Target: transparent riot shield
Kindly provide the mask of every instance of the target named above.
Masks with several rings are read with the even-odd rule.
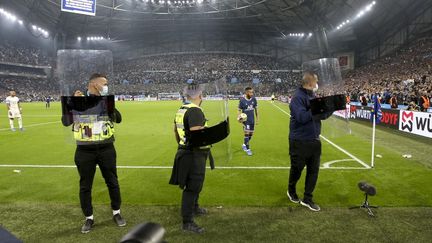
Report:
[[[115,130],[114,124],[120,121],[120,115],[115,108],[114,91],[114,82],[111,81],[113,67],[113,60],[111,51],[101,50],[59,50],[57,54],[57,78],[61,93],[62,111],[62,122],[65,128],[64,131],[66,141],[82,145],[88,145],[113,142]]]
[[[213,136],[224,136],[225,134],[230,132],[229,127],[230,123],[228,106],[228,96],[226,80],[223,78],[218,78],[206,83],[202,83],[201,85],[203,89],[203,101],[201,105],[207,120],[207,127],[214,127],[219,126],[219,131]],[[224,165],[230,160],[231,156],[231,146],[230,137],[229,136],[216,143],[212,144],[211,151],[217,166],[220,165]]]
[[[111,51],[107,50],[59,50],[57,53],[57,71],[56,75],[59,83],[60,91],[62,96],[73,96],[76,91],[81,91],[81,93],[85,95],[89,87],[89,78],[96,73],[104,75],[107,77],[108,81],[113,77],[113,57]],[[108,94],[114,94],[115,88],[115,82],[108,82]]]
[[[367,161],[369,160],[363,156],[363,151],[369,147],[353,136],[349,120],[350,116],[350,105],[346,94],[344,81],[342,78],[338,60],[335,58],[320,58],[322,59],[313,60],[303,63],[302,67],[303,73],[302,85],[304,85],[306,77],[304,76],[311,73],[315,75],[318,80],[318,89],[313,90],[313,97],[310,101],[310,105],[311,111],[315,120],[321,123],[321,130],[320,138],[322,142],[322,150],[321,163],[323,168],[368,168]]]
[[[310,100],[311,111],[315,118],[321,120],[322,125],[321,134],[327,138],[334,138],[346,136],[350,133],[349,120],[349,106],[344,88],[344,82],[342,78],[338,59],[334,58],[320,58],[322,59],[313,60],[303,63],[302,68],[304,74],[311,73],[316,75],[318,81],[316,89],[313,91],[315,98]]]

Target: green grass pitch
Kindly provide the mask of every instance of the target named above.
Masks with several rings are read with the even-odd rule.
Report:
[[[286,194],[289,168],[288,143],[289,107],[278,102],[259,101],[260,122],[251,141],[253,156],[249,157],[240,149],[243,140],[242,127],[235,121],[237,102],[230,102],[231,133],[229,139],[215,146],[216,170],[207,172],[204,188],[200,198],[200,203],[210,209],[210,215],[196,219],[208,231],[203,235],[184,234],[180,229],[179,205],[181,196],[180,189],[168,183],[176,147],[173,131],[173,117],[180,104],[175,101],[158,102],[117,102],[116,106],[123,115],[123,122],[116,126],[116,145],[119,167],[118,172],[123,202],[122,213],[128,222],[127,228],[117,228],[111,220],[108,192],[99,171],[96,175],[93,190],[93,200],[95,208],[95,229],[87,235],[81,235],[80,229],[83,218],[79,207],[78,190],[78,174],[73,162],[74,147],[69,128],[63,128],[60,122],[60,103],[53,103],[51,109],[45,109],[44,103],[22,103],[25,132],[10,132],[5,105],[0,106],[0,224],[26,242],[116,242],[134,225],[144,221],[160,222],[167,230],[166,239],[170,242],[381,242],[426,242],[432,238],[432,160],[430,156],[431,140],[411,136],[383,128],[377,129],[376,152],[383,158],[376,158],[375,168],[369,169],[351,157],[370,165],[370,151],[371,123],[350,123],[349,127],[335,118],[325,123],[323,130],[324,136],[340,148],[335,147],[323,139],[322,167],[313,199],[323,208],[319,213],[309,212],[306,208],[289,203]],[[380,206],[377,218],[369,218],[363,210],[348,210],[348,206],[359,205],[364,198],[357,187],[357,181],[365,180],[377,186],[378,194],[370,199],[371,204]],[[218,104],[209,101],[202,105],[210,111]],[[209,112],[210,123],[218,121],[218,114]],[[298,186],[299,196],[303,190],[304,176]],[[223,155],[225,150],[230,151],[230,161]],[[411,159],[402,158],[402,154],[413,154]],[[48,166],[43,168],[32,168],[27,165]]]

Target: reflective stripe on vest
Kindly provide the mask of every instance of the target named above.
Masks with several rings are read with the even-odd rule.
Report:
[[[184,122],[184,117],[187,110],[194,107],[195,108],[200,108],[198,109],[202,110],[202,108],[192,103],[188,104],[186,104],[181,106],[180,108],[177,112],[175,118],[175,123],[177,131],[178,134],[180,139],[179,144],[180,145],[184,145],[184,147],[187,143],[186,140]],[[204,147],[200,147],[201,149],[210,148],[210,146],[206,146]],[[204,125],[204,127],[207,127],[207,120]]]
[[[113,122],[109,121],[97,121],[95,122],[74,122],[72,129],[74,136],[74,140],[82,142],[97,142],[106,140],[112,137],[115,133],[114,126]],[[88,117],[88,115],[79,115],[79,117]]]

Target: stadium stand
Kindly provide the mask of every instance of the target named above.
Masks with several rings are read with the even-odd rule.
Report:
[[[397,51],[390,55],[373,62],[369,64],[358,68],[350,72],[345,75],[345,89],[350,96],[352,101],[360,101],[360,96],[365,96],[367,100],[371,100],[371,95],[375,93],[380,93],[382,98],[381,103],[390,104],[390,98],[395,95],[399,104],[403,104],[407,105],[412,102],[419,104],[422,95],[427,94],[428,98],[432,99],[432,39],[427,38],[415,41],[410,45]]]
[[[230,95],[237,95],[241,94],[245,86],[250,85],[255,88],[257,96],[284,95],[294,88],[295,80],[300,78],[299,73],[287,70],[276,61],[268,57],[260,56],[224,54],[183,54],[179,55],[171,55],[151,56],[133,60],[124,60],[114,64],[114,79],[116,83],[116,93],[124,95],[144,95],[153,97],[162,92],[179,92],[186,82],[191,79],[204,83],[217,79],[225,79],[228,84]],[[370,101],[373,93],[379,93],[383,104],[390,104],[390,99],[395,96],[399,105],[407,105],[413,103],[419,105],[422,101],[422,95],[432,100],[432,39],[424,38],[416,41],[392,54],[351,71],[345,73],[345,90],[353,102],[361,102],[361,96]],[[1,99],[5,98],[7,90],[15,89],[23,99],[29,101],[44,100],[46,96],[57,97],[59,92],[55,80],[41,77],[35,78],[30,75],[44,75],[40,70],[32,70],[17,66],[0,65],[0,73],[4,73],[0,79]],[[31,64],[45,64],[50,63],[49,59],[36,49],[27,49],[19,47],[14,47],[9,43],[0,44],[1,61]],[[15,76],[4,74],[10,72],[19,73]]]

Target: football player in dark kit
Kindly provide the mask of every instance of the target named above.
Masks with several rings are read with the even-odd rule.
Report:
[[[206,119],[200,106],[202,102],[202,90],[199,85],[192,83],[187,86],[184,91],[186,97],[185,101],[176,114],[174,128],[175,137],[178,144],[178,149],[176,154],[173,168],[171,178],[169,183],[173,185],[179,185],[183,191],[182,198],[181,214],[183,219],[183,230],[195,233],[203,233],[204,229],[197,225],[193,220],[194,216],[203,215],[207,214],[207,210],[199,207],[198,200],[204,182],[206,166],[206,161],[209,155],[210,146],[194,147],[189,143],[189,139],[191,131],[203,130],[206,126]]]
[[[317,115],[312,115],[310,104],[310,100],[315,97],[314,93],[318,88],[318,76],[312,72],[305,72],[302,81],[302,87],[297,89],[290,103],[291,116],[290,121],[289,146],[289,151],[291,162],[287,195],[290,200],[295,203],[300,203],[313,211],[320,211],[320,207],[312,201],[312,194],[317,182],[320,164],[321,148],[320,136],[321,130],[321,121],[331,116],[332,112],[325,113]],[[305,166],[307,167],[304,197],[301,201],[296,192],[296,185]]]
[[[47,96],[49,97],[46,97],[46,107],[47,109],[50,108],[51,97]]]
[[[121,227],[125,226],[126,222],[120,214],[121,197],[117,174],[116,159],[116,151],[114,145],[114,123],[120,123],[122,119],[121,114],[114,107],[114,96],[108,96],[108,81],[105,75],[99,74],[93,74],[90,78],[86,97],[80,92],[76,91],[73,97],[69,96],[62,96],[62,107],[63,111],[62,122],[64,126],[68,126],[72,125],[72,130],[77,146],[75,154],[75,161],[80,177],[80,192],[79,194],[82,211],[86,219],[81,230],[82,233],[89,233],[94,223],[91,190],[96,169],[97,164],[98,165],[105,180],[110,196],[114,222]]]
[[[255,125],[257,125],[259,120],[258,117],[258,113],[257,108],[258,104],[256,98],[252,95],[254,95],[254,90],[250,87],[246,87],[244,96],[240,98],[239,102],[238,111],[238,115],[244,112],[247,116],[247,120],[243,122],[244,134],[244,142],[242,146],[243,151],[247,153],[250,157],[252,154],[249,144],[254,132]],[[254,119],[256,115],[256,120]]]

